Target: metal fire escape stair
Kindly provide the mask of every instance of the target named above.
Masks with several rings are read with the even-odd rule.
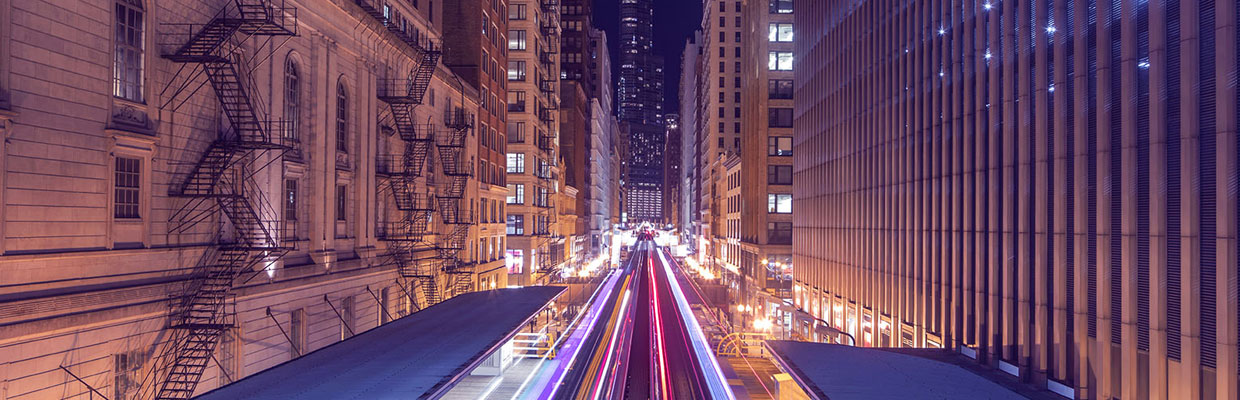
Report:
[[[446,114],[444,122],[447,129],[437,144],[442,170],[446,178],[438,188],[437,199],[439,212],[445,231],[441,233],[436,247],[439,257],[442,261],[441,268],[448,276],[448,289],[454,296],[473,290],[474,263],[461,260],[460,253],[465,248],[470,227],[474,224],[473,215],[467,212],[464,202],[469,180],[473,175],[472,163],[466,157],[466,138],[473,125],[470,117],[460,108]]]
[[[391,193],[399,216],[395,222],[382,223],[378,225],[377,237],[387,242],[386,257],[396,264],[400,277],[412,280],[421,288],[426,307],[442,300],[436,277],[439,260],[434,258],[417,258],[417,254],[434,247],[426,242],[426,237],[432,234],[431,220],[434,204],[426,191],[418,189],[434,136],[434,126],[427,124],[417,124],[414,111],[422,104],[441,55],[438,45],[429,40],[421,41],[415,40],[392,24],[368,0],[358,0],[357,4],[370,15],[378,20],[400,39],[415,50],[415,65],[404,79],[381,79],[377,98],[389,106],[393,123],[404,146],[398,154],[384,154],[379,156],[377,174],[381,180],[381,185]]]
[[[215,139],[181,183],[173,186],[171,196],[183,198],[211,199],[231,225],[231,240],[217,245],[208,251],[190,273],[182,291],[173,297],[168,324],[171,333],[152,370],[151,397],[158,400],[188,399],[192,396],[222,335],[236,324],[230,293],[234,280],[262,261],[274,261],[288,252],[276,230],[270,226],[276,214],[244,166],[259,151],[288,151],[294,143],[281,133],[283,125],[265,121],[256,96],[256,87],[246,73],[247,66],[236,44],[231,43],[238,32],[252,36],[296,36],[296,9],[275,5],[269,0],[234,0],[204,25],[170,24],[175,27],[190,27],[188,39],[173,52],[164,56],[172,62],[201,65],[231,128]]]

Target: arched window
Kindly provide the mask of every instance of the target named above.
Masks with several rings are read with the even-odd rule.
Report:
[[[301,99],[300,92],[299,75],[296,63],[290,58],[286,63],[284,79],[285,92],[284,103],[284,114],[288,124],[287,128],[284,132],[285,137],[294,141],[299,139]]]
[[[337,88],[336,132],[336,147],[339,152],[347,153],[348,142],[349,138],[348,131],[348,95],[345,86],[343,82],[339,82]]]
[[[115,3],[115,28],[113,93],[115,97],[136,102],[144,101],[143,94],[144,34],[144,12],[141,2],[137,0],[120,0]]]

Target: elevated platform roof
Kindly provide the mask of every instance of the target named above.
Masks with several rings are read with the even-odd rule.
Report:
[[[211,391],[197,398],[206,400],[231,399],[399,399],[433,398],[445,392],[462,376],[495,351],[535,315],[563,292],[565,287],[540,286],[475,292],[457,296],[418,312]]]
[[[1054,398],[1049,392],[1033,390],[1004,376],[968,369],[952,360],[963,356],[940,349],[908,349],[864,348],[843,345],[787,341],[768,341],[767,345],[775,356],[776,362],[813,396],[819,399],[841,400],[862,399],[870,400],[899,399],[1044,399]]]

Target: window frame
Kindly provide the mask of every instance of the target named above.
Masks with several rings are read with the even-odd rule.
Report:
[[[283,80],[284,88],[284,95],[283,99],[285,123],[287,124],[287,129],[283,132],[286,139],[297,141],[300,136],[299,132],[301,116],[301,105],[302,95],[300,86],[301,82],[298,63],[291,57],[286,60]]]
[[[336,185],[336,190],[335,209],[336,213],[335,220],[338,222],[343,222],[347,221],[347,201],[348,185]]]
[[[768,185],[792,185],[793,180],[792,175],[792,166],[788,165],[768,165],[767,180]],[[785,177],[788,179],[781,179]]]
[[[768,79],[768,99],[777,100],[790,100],[794,99],[795,88],[793,79]]]
[[[768,156],[782,157],[793,156],[793,138],[788,136],[768,136]],[[783,142],[787,142],[787,151],[783,150]]]
[[[768,71],[793,71],[794,65],[794,54],[792,51],[776,50],[770,50],[768,53]]]
[[[525,166],[526,162],[525,153],[517,152],[515,153],[506,153],[506,173],[511,174],[524,174],[526,169]]]
[[[506,197],[506,204],[510,204],[521,205],[525,204],[525,184],[518,183],[516,184],[508,184],[509,193]]]
[[[795,35],[794,31],[793,24],[789,22],[770,22],[768,30],[768,41],[772,43],[792,43]],[[785,37],[785,33],[788,35]]]
[[[113,164],[113,218],[117,220],[137,221],[142,219],[142,185],[143,159],[138,157],[115,156]]]
[[[341,153],[348,154],[349,129],[348,122],[349,124],[348,116],[349,96],[343,80],[337,84],[336,125],[336,150]]]
[[[793,108],[785,107],[768,107],[768,128],[792,128],[794,121],[794,112]]]
[[[113,47],[112,51],[113,85],[112,93],[114,97],[133,102],[140,103],[145,103],[145,25],[147,21],[145,10],[140,1],[136,0],[116,0],[114,4],[113,13]]]

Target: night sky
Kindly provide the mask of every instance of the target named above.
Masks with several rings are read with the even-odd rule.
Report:
[[[664,113],[679,113],[679,98],[680,62],[685,40],[692,35],[695,30],[699,28],[702,14],[701,0],[653,0],[655,24],[654,29],[654,51],[665,58],[664,105]],[[594,23],[596,27],[607,32],[608,39],[613,66],[613,83],[618,83],[619,52],[618,47],[619,0],[595,0]]]

